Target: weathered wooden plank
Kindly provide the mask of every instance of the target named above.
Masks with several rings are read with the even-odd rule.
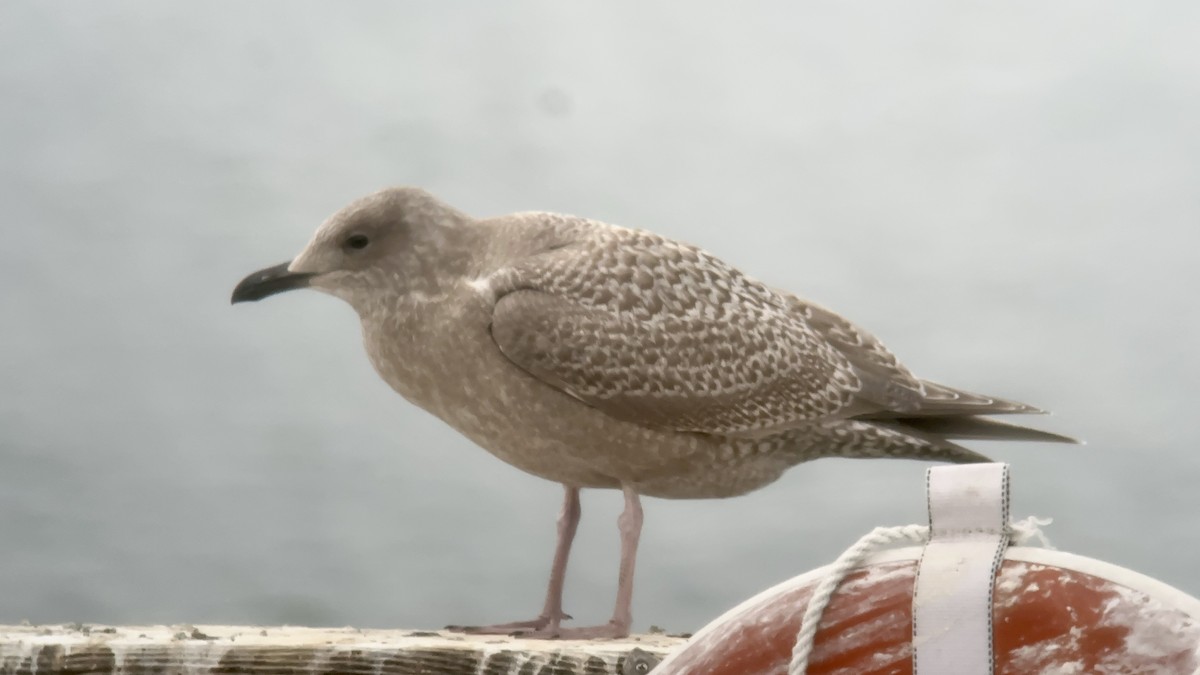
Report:
[[[256,675],[418,675],[606,675],[646,671],[633,666],[650,656],[659,658],[684,639],[659,635],[641,635],[614,641],[543,641],[490,636],[471,636],[441,632],[332,628],[217,626],[86,626],[80,624],[48,626],[0,626],[0,673],[6,675],[97,674],[250,673]]]

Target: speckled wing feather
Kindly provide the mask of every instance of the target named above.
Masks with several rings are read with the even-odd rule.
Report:
[[[789,308],[804,320],[848,360],[862,383],[856,417],[876,418],[1042,413],[1040,409],[1019,402],[967,392],[918,378],[896,358],[894,354],[874,336],[837,314],[819,305],[782,291],[775,291],[786,301]],[[877,406],[873,410],[863,404]]]
[[[790,309],[845,357],[856,371],[862,383],[859,399],[874,404],[883,410],[899,412],[912,412],[918,410],[926,396],[924,383],[898,360],[893,353],[874,336],[837,314],[821,306],[783,291],[776,291],[785,301]]]
[[[648,426],[709,433],[736,434],[761,432],[837,416],[853,404],[861,384],[848,360],[792,311],[778,294],[701,250],[647,233],[580,221],[586,233],[563,247],[535,255],[491,275],[488,283],[496,296],[492,324],[493,340],[511,361],[536,377],[617,418]]]

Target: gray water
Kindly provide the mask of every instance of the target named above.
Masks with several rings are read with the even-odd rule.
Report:
[[[977,447],[1014,466],[1014,515],[1054,516],[1048,535],[1059,548],[1126,566],[1200,595],[1200,434],[1196,420],[1200,219],[1200,7],[1194,3],[819,3],[290,3],[9,2],[0,14],[0,622],[238,622],[411,627],[528,618],[540,608],[561,489],[506,466],[394,395],[369,369],[352,310],[326,295],[298,293],[230,308],[229,290],[245,273],[292,257],[325,216],[356,196],[390,184],[420,184],[474,215],[555,209],[656,231],[702,245],[760,278],[828,305],[879,334],[921,376],[1054,409],[1039,426],[1088,439],[1087,447],[994,443]],[[830,560],[871,527],[924,521],[923,463],[821,459],[746,498],[701,502],[649,501],[637,579],[635,628],[695,629],[744,596]],[[607,619],[615,586],[617,493],[589,491],[568,581],[567,609],[583,622]]]

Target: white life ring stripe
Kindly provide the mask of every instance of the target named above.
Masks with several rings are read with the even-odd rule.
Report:
[[[927,494],[930,523],[930,537],[919,562],[913,597],[913,675],[989,675],[993,673],[992,602],[995,579],[1008,542],[1007,534],[1009,497],[1008,464],[991,463],[931,468],[927,474]]]

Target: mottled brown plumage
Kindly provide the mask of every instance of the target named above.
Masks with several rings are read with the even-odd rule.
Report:
[[[254,274],[235,290],[235,299],[256,299],[294,285],[307,285],[347,300],[361,317],[368,356],[383,378],[405,398],[434,414],[506,462],[565,486],[567,496],[546,608],[537,620],[492,628],[521,629],[535,635],[619,635],[628,631],[633,557],[641,519],[638,495],[678,498],[728,497],[754,490],[777,479],[789,466],[822,456],[911,458],[956,462],[984,461],[984,457],[949,440],[969,438],[1069,441],[1066,437],[993,421],[978,415],[1038,412],[1027,405],[968,393],[919,379],[875,338],[831,311],[760,283],[700,249],[645,232],[558,214],[526,213],[481,220],[464,215],[415,188],[395,188],[361,199],[331,217],[291,265]],[[561,582],[578,512],[579,488],[620,488],[625,494],[621,591],[613,622],[594,630],[561,628]]]

